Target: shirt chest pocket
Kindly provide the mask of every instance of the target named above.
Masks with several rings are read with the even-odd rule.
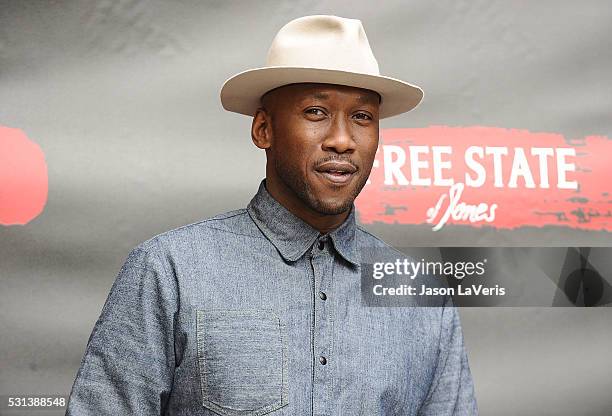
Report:
[[[286,341],[283,327],[279,318],[272,310],[227,310],[197,310],[197,351],[203,406],[223,416],[257,416],[266,414],[287,405],[287,364]]]

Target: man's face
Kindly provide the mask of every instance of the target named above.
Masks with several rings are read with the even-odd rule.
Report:
[[[379,95],[371,90],[328,84],[292,84],[271,91],[262,98],[262,105],[268,117],[269,144],[266,148],[267,160],[267,181],[273,183],[287,203],[295,208],[305,209],[318,214],[335,215],[347,211],[367,181],[378,145],[379,129]]]

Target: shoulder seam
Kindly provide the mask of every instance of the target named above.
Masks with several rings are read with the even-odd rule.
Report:
[[[357,225],[357,229],[362,232],[368,235],[385,244],[386,245],[391,246],[383,240],[377,236],[362,228],[361,226]]]
[[[406,255],[405,254],[401,252],[402,251],[387,242],[383,240],[379,237],[362,228],[361,226],[357,225],[357,229],[365,234],[366,234],[373,238],[384,245],[384,246],[393,251],[399,254],[404,255]]]
[[[155,240],[157,240],[164,235],[170,233],[191,227],[197,226],[203,224],[207,222],[223,220],[246,214],[246,209],[242,208],[242,209],[235,210],[220,214],[214,217],[208,218],[195,222],[187,224],[159,233],[140,243],[139,245],[147,246]],[[233,213],[233,214],[225,216],[222,215]]]
[[[236,216],[242,215],[246,213],[246,209],[242,208],[237,210],[230,211],[222,214],[219,214],[213,217],[204,219],[199,221],[181,226],[169,231],[181,230],[180,229],[188,227],[193,226],[212,221],[217,221],[232,218]],[[233,213],[234,214],[225,216],[227,214]]]

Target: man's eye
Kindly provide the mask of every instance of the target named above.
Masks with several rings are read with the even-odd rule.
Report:
[[[354,117],[361,120],[371,120],[372,118],[369,114],[361,112],[355,114]]]
[[[325,115],[324,111],[318,108],[310,108],[305,111],[308,115],[309,114],[320,116]]]

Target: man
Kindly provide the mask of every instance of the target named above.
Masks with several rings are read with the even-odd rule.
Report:
[[[163,233],[139,245],[129,255],[116,280],[93,331],[71,393],[67,415],[131,415],[140,414],[249,416],[260,415],[476,415],[474,392],[457,312],[447,299],[446,307],[417,308],[367,308],[360,303],[360,258],[362,248],[392,249],[356,225],[353,201],[367,181],[378,145],[379,119],[408,111],[423,98],[420,88],[380,75],[360,21],[330,16],[310,16],[294,20],[282,28],[272,43],[266,67],[243,72],[228,80],[220,93],[225,109],[254,116],[251,133],[254,144],[267,152],[266,176],[248,207]]]

